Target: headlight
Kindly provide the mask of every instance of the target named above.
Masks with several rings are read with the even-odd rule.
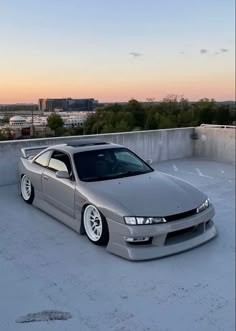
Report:
[[[208,208],[210,203],[209,200],[210,199],[206,199],[197,209],[197,213],[199,213],[203,211]]]
[[[166,223],[166,222],[165,218],[159,217],[124,217],[125,223],[129,225],[142,225],[153,224]]]

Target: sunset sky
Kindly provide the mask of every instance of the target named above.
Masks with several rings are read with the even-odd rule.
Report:
[[[0,103],[37,102],[39,98],[68,97],[81,98],[92,97],[101,101],[127,101],[132,98],[142,101],[152,97],[159,101],[168,94],[183,95],[191,100],[197,100],[204,97],[213,98],[217,100],[235,100],[235,69],[234,0],[66,0],[1,0],[0,5]]]

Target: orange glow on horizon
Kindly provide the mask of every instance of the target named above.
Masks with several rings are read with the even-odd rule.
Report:
[[[177,73],[160,72],[159,76],[156,72],[152,75],[140,72],[139,74],[126,76],[108,74],[103,76],[93,75],[83,77],[72,75],[56,78],[51,76],[47,77],[37,77],[37,75],[31,75],[25,76],[23,80],[20,72],[16,77],[13,73],[0,80],[0,103],[24,103],[32,102],[37,103],[39,98],[61,98],[65,97],[80,98],[94,98],[101,102],[124,102],[134,98],[138,100],[143,101],[151,97],[158,101],[162,99],[169,94],[182,95],[190,100],[198,100],[202,98],[213,98],[216,100],[235,100],[235,79],[233,73],[213,73],[210,75],[206,73],[199,73],[189,74],[188,72],[183,75]]]
[[[196,82],[193,86],[189,85],[188,82],[180,84],[168,84],[161,86],[157,85],[135,86],[128,87],[117,84],[114,86],[103,87],[99,86],[95,86],[88,89],[85,87],[84,89],[80,88],[78,89],[74,86],[70,88],[67,86],[56,86],[46,89],[32,88],[32,86],[24,86],[22,87],[14,86],[5,90],[0,87],[0,104],[9,103],[37,103],[39,98],[61,98],[65,97],[80,98],[94,98],[101,102],[124,102],[129,100],[132,98],[136,99],[140,101],[144,101],[148,98],[155,98],[156,101],[160,100],[170,94],[183,95],[184,97],[194,101],[203,98],[212,98],[219,101],[228,100],[235,100],[235,94],[234,81],[231,85],[227,80],[227,84],[222,84],[223,88],[212,81],[211,84],[203,83],[200,84]]]

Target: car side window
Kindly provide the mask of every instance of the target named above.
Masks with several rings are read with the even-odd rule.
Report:
[[[46,151],[35,159],[34,162],[35,163],[44,167],[47,167],[48,166],[49,158],[49,157],[51,153],[51,151]]]
[[[48,169],[49,169],[55,172],[60,171],[67,171],[70,175],[72,170],[71,166],[71,163],[68,155],[62,152],[58,151],[54,151],[51,157],[49,162]]]

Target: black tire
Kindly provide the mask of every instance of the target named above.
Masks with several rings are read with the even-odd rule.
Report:
[[[92,243],[96,245],[103,246],[107,245],[107,244],[109,240],[109,234],[108,225],[106,219],[99,211],[94,205],[87,205],[83,213],[83,224],[85,232],[88,238]],[[94,238],[96,237],[96,232],[92,233],[90,233],[97,230],[91,230],[93,226],[99,219],[100,224],[96,227],[99,228],[101,223],[101,232],[99,236],[98,234],[98,238]],[[92,220],[88,221],[88,214],[91,209],[95,210],[96,212],[95,213],[97,217],[95,217],[93,225],[92,226],[91,224]]]
[[[29,204],[33,204],[32,203],[34,199],[34,189],[30,180],[27,175],[22,175],[21,180],[20,187],[21,191],[21,195],[24,201]]]

